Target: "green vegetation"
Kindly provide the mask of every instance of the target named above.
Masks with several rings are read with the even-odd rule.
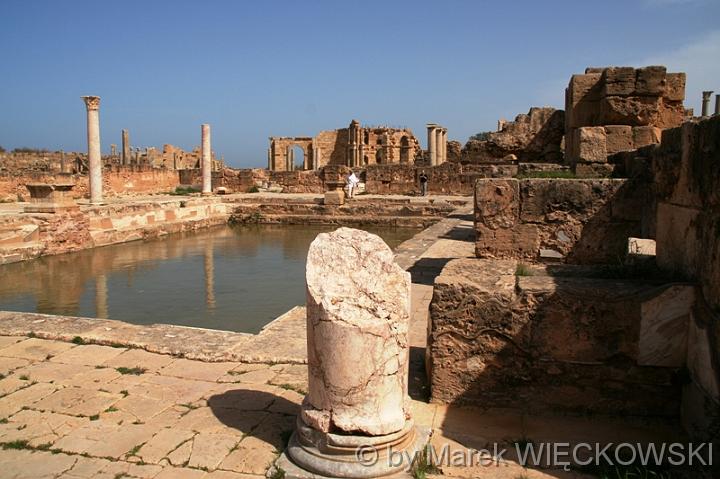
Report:
[[[518,276],[532,276],[535,274],[534,273],[531,268],[527,265],[523,263],[518,263],[516,268],[515,275]]]
[[[280,467],[276,467],[273,472],[269,477],[271,479],[284,479],[286,475],[285,471]]]
[[[167,194],[172,195],[189,195],[194,193],[198,193],[202,192],[198,189],[194,188],[191,186],[178,186],[175,190],[167,193]]]
[[[112,406],[111,406],[104,411],[108,413],[111,412],[116,412],[119,410],[116,407]]]
[[[483,131],[485,132],[480,132],[473,135],[469,137],[469,140],[481,141],[485,141],[487,140],[490,133],[493,133],[489,131]]]
[[[121,394],[125,397],[127,397],[129,394],[130,393],[126,390],[121,390],[120,393]]]
[[[519,179],[533,179],[531,178],[540,179],[577,179],[577,176],[570,170],[553,170],[549,171],[535,171],[523,173],[519,173],[516,177]]]
[[[282,388],[282,389],[294,391],[300,393],[298,394],[306,395],[307,391],[303,390],[302,388],[295,385],[290,384],[286,383],[282,383],[284,384],[279,384],[278,387]]]
[[[79,336],[75,336],[72,340],[72,343],[79,345],[87,344],[83,338]]]
[[[430,446],[426,445],[423,449],[416,454],[411,467],[412,477],[415,479],[425,479],[428,474],[438,474],[440,471],[438,467],[430,462],[428,450]]]
[[[89,420],[92,421],[100,420],[99,419],[99,414],[97,414],[89,416]]]
[[[247,193],[258,193],[260,191],[258,187],[256,186],[251,186],[247,191]]]
[[[46,149],[33,148],[25,147],[18,147],[20,148],[16,148],[11,152],[16,153],[33,153],[40,154],[46,153],[50,152]]]
[[[18,376],[20,377],[18,378],[23,381],[28,381],[29,379],[29,377],[28,376],[23,374],[23,375]]]
[[[119,367],[115,369],[121,374],[126,375],[140,375],[146,372],[147,370],[146,368],[138,367],[129,368],[125,367]]]
[[[2,443],[2,446],[3,450],[12,449],[27,449],[29,448],[29,444],[27,440],[16,440],[14,441]]]

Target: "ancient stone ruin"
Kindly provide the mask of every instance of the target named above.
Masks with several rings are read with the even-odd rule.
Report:
[[[405,451],[412,455],[427,439],[427,435],[414,427],[409,409],[408,382],[410,299],[410,275],[395,263],[392,251],[378,236],[359,230],[341,228],[333,232],[320,234],[311,244],[307,261],[307,319],[308,377],[309,391],[303,403],[296,430],[288,447],[288,457],[292,462],[280,460],[280,466],[292,477],[313,477],[310,472],[330,477],[380,477],[408,467],[407,463],[391,466],[386,459],[389,451]],[[382,457],[373,465],[360,464],[356,454],[357,448],[364,445],[376,447]]]
[[[325,131],[321,131],[316,137],[270,137],[270,146],[268,150],[268,169],[272,171],[292,171],[296,169],[308,170],[319,169],[326,165],[342,165],[352,167],[380,164],[412,164],[421,152],[419,141],[408,128],[376,127],[364,127],[356,120],[352,120],[348,128]],[[301,159],[294,159],[294,146],[300,147],[303,152],[302,164],[295,162]],[[433,139],[438,135],[433,128]]]

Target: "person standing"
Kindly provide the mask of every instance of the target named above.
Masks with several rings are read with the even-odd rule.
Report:
[[[359,182],[359,178],[356,176],[354,172],[351,172],[347,179],[348,198],[353,198],[353,193],[355,188]]]
[[[425,172],[426,171],[422,170],[420,175],[419,178],[421,189],[421,195],[423,196],[427,196],[428,186],[428,177]]]

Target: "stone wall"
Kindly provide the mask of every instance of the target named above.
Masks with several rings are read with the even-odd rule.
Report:
[[[497,132],[490,132],[485,141],[471,140],[467,142],[461,153],[459,161],[463,163],[495,163],[511,155],[515,155],[514,159],[523,162],[534,162],[559,163],[563,161],[562,144],[564,129],[564,111],[546,107],[542,108],[532,107],[527,114],[520,114],[511,122],[501,122],[501,126]],[[453,161],[449,154],[448,160]]]
[[[627,238],[639,236],[641,232],[642,203],[645,199],[643,186],[630,180],[618,179],[589,179],[583,180],[561,179],[481,179],[476,184],[475,199],[476,256],[480,258],[505,258],[558,261],[587,264],[602,263],[615,263],[625,256]]]
[[[449,262],[435,282],[430,311],[431,322],[428,340],[432,402],[472,404],[488,407],[519,407],[530,413],[546,411],[677,417],[681,394],[676,384],[678,367],[682,364],[685,345],[677,331],[687,325],[687,316],[693,296],[693,287],[684,285],[662,286],[645,281],[587,277],[587,267],[565,266],[563,271],[551,272],[539,267],[516,276],[517,262],[513,260],[458,259]],[[648,333],[663,323],[666,331],[655,335]]]
[[[688,337],[688,350],[687,367],[690,373],[690,381],[684,386],[683,405],[683,418],[686,428],[696,436],[709,438],[720,426],[720,116],[702,121],[685,122],[680,128],[664,131],[661,144],[652,155],[653,192],[655,196],[656,225],[650,236],[656,239],[657,259],[658,266],[671,274],[695,281],[699,284],[700,297],[692,312]]]
[[[212,198],[182,199],[88,207],[57,214],[30,214],[8,215],[0,217],[0,264],[22,261],[40,256],[58,254],[118,243],[160,236],[171,233],[185,231],[227,222],[231,209],[229,205]]]
[[[156,194],[172,191],[181,184],[178,172],[173,170],[127,167],[106,168],[103,174],[103,195],[108,196],[115,196],[133,194]],[[26,184],[36,182],[45,183],[73,181],[76,185],[72,191],[74,198],[81,198],[89,196],[89,183],[88,176],[79,174],[67,175],[62,175],[49,172],[36,171],[17,174],[0,175],[0,200],[15,201],[19,198],[28,198],[29,196]]]
[[[642,68],[624,67],[590,68],[583,75],[573,75],[565,92],[565,160],[574,166],[584,175],[609,171],[613,168],[606,164],[608,155],[636,149],[651,144],[659,143],[661,130],[680,126],[685,116],[683,102],[685,94],[685,73],[667,73],[665,66],[650,66]]]
[[[434,167],[417,167],[409,165],[379,165],[367,167],[364,176],[366,192],[372,194],[392,194],[415,195],[420,193],[419,176],[423,170],[428,175],[428,191],[432,194],[457,195],[473,195],[475,181],[479,178],[511,177],[517,173],[517,165],[465,165],[458,163],[447,162]]]

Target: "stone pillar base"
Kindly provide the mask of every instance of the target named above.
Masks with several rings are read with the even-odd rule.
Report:
[[[201,195],[204,196],[209,196],[213,195],[213,192],[202,192]]]
[[[344,191],[340,190],[329,191],[325,192],[324,197],[324,205],[343,205],[345,201],[345,195]]]
[[[299,417],[296,430],[291,437],[287,448],[268,472],[268,478],[275,470],[282,469],[287,479],[370,478],[386,477],[391,478],[410,478],[412,461],[429,441],[430,428],[416,427],[410,419],[401,431],[383,436],[369,436],[323,433],[306,425]]]

